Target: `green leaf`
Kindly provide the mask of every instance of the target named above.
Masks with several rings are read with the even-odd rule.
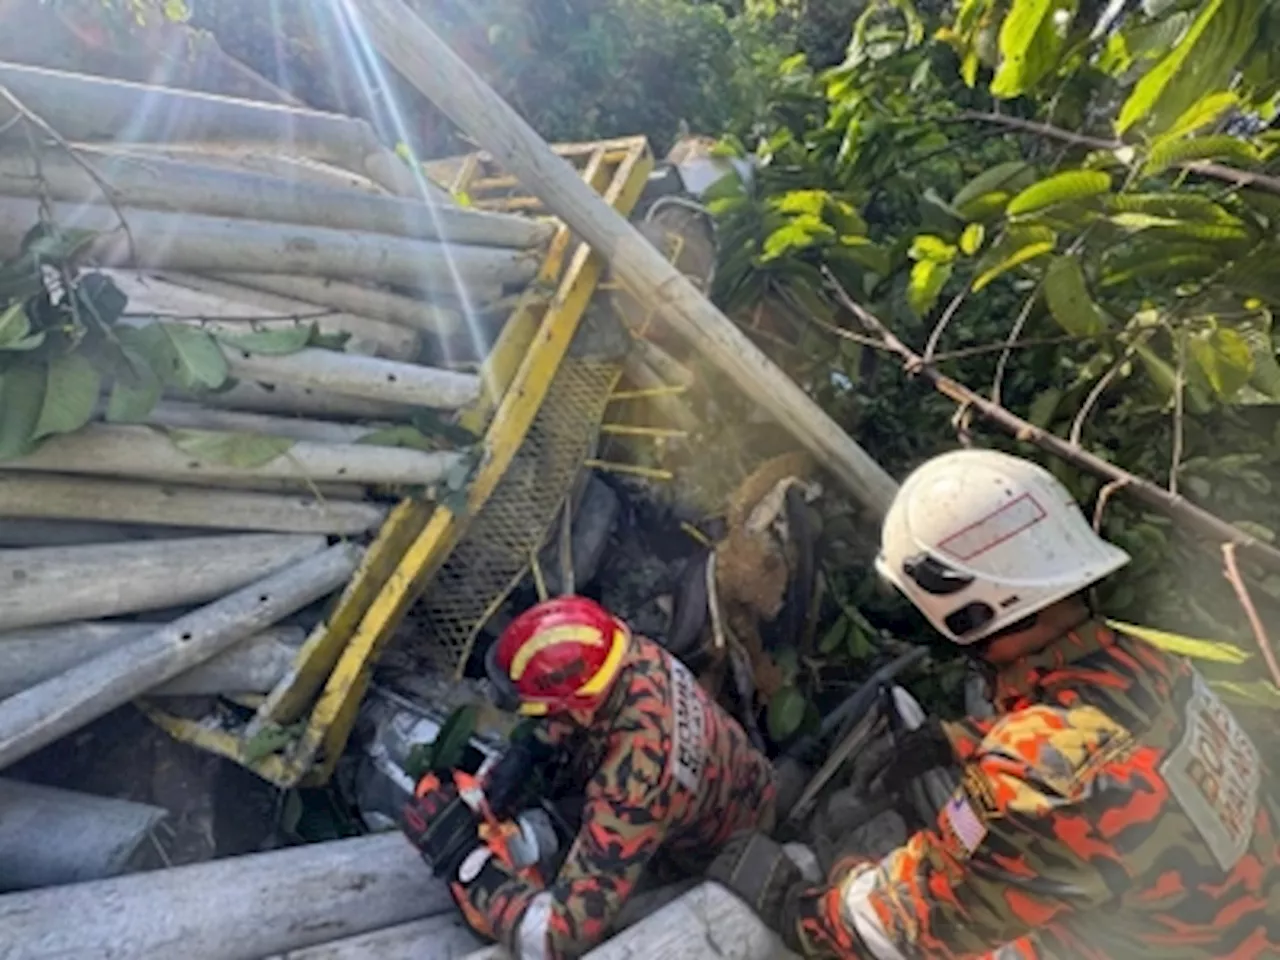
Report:
[[[828,194],[826,190],[811,189],[791,191],[773,200],[772,204],[779,212],[798,215],[803,214],[818,216],[822,214],[828,198]]]
[[[951,206],[962,212],[966,205],[986,195],[1009,186],[1013,180],[1031,168],[1025,161],[1009,161],[995,166],[976,176],[953,197]]]
[[[1042,429],[1048,429],[1059,406],[1063,397],[1063,392],[1056,388],[1049,388],[1037,395],[1031,404],[1027,418],[1030,423]]]
[[[911,308],[917,315],[923,317],[931,310],[943,288],[952,275],[953,267],[950,263],[941,263],[931,260],[922,260],[913,265],[908,290],[908,301]]]
[[[1160,138],[1157,144],[1176,139],[1195,133],[1218,120],[1226,112],[1239,104],[1239,97],[1234,91],[1219,91],[1206,94],[1188,108]]]
[[[245,764],[251,765],[282,751],[300,738],[305,730],[307,722],[301,721],[289,726],[282,726],[269,722],[244,744],[242,751]]]
[[[1187,32],[1172,50],[1141,78],[1122,107],[1116,123],[1116,132],[1121,135],[1151,112],[1158,100],[1177,72],[1182,68],[1195,45],[1223,4],[1223,0],[1207,0]]]
[[[87,358],[77,352],[54,358],[48,365],[43,403],[33,434],[34,439],[56,434],[73,432],[89,421],[96,405],[101,387],[101,374]]]
[[[293,446],[295,441],[289,438],[250,433],[174,429],[168,431],[171,441],[184,452],[202,461],[249,469],[265,465],[283,455]]]
[[[800,215],[769,235],[765,241],[761,261],[767,262],[778,258],[788,253],[802,251],[814,246],[817,242],[834,240],[836,236],[835,230],[815,215]]]
[[[430,452],[439,451],[443,446],[439,440],[425,434],[412,425],[402,424],[382,428],[359,438],[359,444],[414,449]]]
[[[213,335],[217,341],[247,353],[273,356],[293,354],[308,346],[312,341],[317,328],[311,324],[299,324],[292,326],[284,326],[261,330],[254,330],[243,333],[234,333],[220,327]]]
[[[145,420],[161,397],[163,386],[159,378],[144,358],[135,351],[124,347],[126,363],[122,365],[113,383],[105,415],[106,421],[116,423],[137,423]]]
[[[1045,273],[1044,286],[1046,300],[1055,319],[1068,334],[1080,337],[1095,336],[1107,328],[1107,320],[1090,296],[1082,269],[1077,258],[1070,256],[1059,256],[1052,261]]]
[[[1232,644],[1219,641],[1193,638],[1174,633],[1108,619],[1108,625],[1119,632],[1146,642],[1176,656],[1183,656],[1210,662],[1232,665],[1240,665],[1251,659],[1250,654]]]
[[[1232,329],[1219,328],[1193,337],[1187,343],[1191,355],[1215,392],[1221,397],[1230,398],[1251,379],[1254,369],[1253,355],[1248,342],[1238,333]]]
[[[966,256],[971,256],[977,253],[981,247],[985,236],[985,227],[979,223],[971,223],[963,231],[959,241],[959,247]]]
[[[1022,216],[1056,204],[1083,199],[1107,192],[1111,187],[1111,176],[1101,171],[1074,170],[1053,175],[1023,190],[1011,200],[1006,210],[1008,217]]]
[[[913,260],[922,261],[932,261],[943,264],[951,263],[954,259],[958,250],[955,246],[934,235],[925,234],[914,237],[908,254]]]
[[[1280,710],[1280,690],[1268,680],[1256,680],[1246,682],[1210,681],[1210,686],[1229,702],[1248,707],[1259,707]]]
[[[28,364],[8,370],[0,380],[0,459],[9,459],[21,456],[30,451],[34,442],[34,432],[43,404],[45,392],[45,368],[43,364]]]
[[[850,622],[846,617],[840,616],[824,634],[818,645],[819,652],[825,655],[829,655],[835,652],[844,643],[846,635],[850,627]]]
[[[980,266],[981,272],[973,284],[973,291],[978,292],[1008,271],[1053,251],[1056,246],[1056,235],[1048,228],[1039,226],[1010,229],[982,259]]]
[[[479,708],[474,704],[466,704],[454,710],[445,722],[433,742],[432,765],[431,769],[440,772],[450,771],[461,765],[469,742],[475,731],[479,715]]]
[[[179,323],[161,323],[157,325],[164,334],[172,351],[172,365],[168,372],[176,384],[186,389],[215,389],[223,385],[229,374],[229,370],[225,356],[215,340],[207,331]]]
[[[0,316],[0,348],[4,348],[27,337],[30,331],[30,325],[24,302],[17,302],[10,305]]]
[[[860,623],[852,623],[847,640],[848,653],[851,659],[857,661],[866,660],[874,651],[874,645]]]
[[[780,743],[788,739],[798,730],[804,719],[807,703],[806,699],[799,689],[793,686],[787,686],[778,690],[770,700],[767,712],[767,724],[770,737],[775,743]]]
[[[1009,13],[1002,23],[999,36],[1000,65],[989,89],[994,96],[1007,99],[1019,96],[1031,88],[1055,66],[1062,48],[1066,24],[1059,25],[1060,14],[1066,12],[1068,24],[1075,11],[1075,3],[1064,0],[1014,0]]]
[[[1264,397],[1266,402],[1280,402],[1280,364],[1277,360],[1275,346],[1271,335],[1269,317],[1264,314],[1237,324],[1236,330],[1249,346],[1254,361],[1254,372],[1249,383]]]
[[[1183,140],[1166,140],[1154,145],[1142,170],[1145,176],[1156,176],[1175,166],[1199,160],[1228,159],[1245,166],[1254,165],[1260,158],[1260,154],[1252,144],[1233,136],[1222,134]]]

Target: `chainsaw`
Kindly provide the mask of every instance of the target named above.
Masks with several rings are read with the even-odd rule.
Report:
[[[420,847],[423,857],[438,876],[454,875],[461,864],[477,849],[485,848],[514,875],[527,875],[540,880],[553,871],[561,845],[555,826],[547,812],[539,808],[531,808],[507,819],[499,818],[493,811],[479,778],[462,770],[453,770],[452,776],[457,795],[432,820],[429,838]],[[441,780],[434,774],[427,774],[418,784],[416,794],[419,798],[441,789]]]

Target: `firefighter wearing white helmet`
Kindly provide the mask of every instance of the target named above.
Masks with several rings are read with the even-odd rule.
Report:
[[[1082,596],[1085,588],[1128,563],[1128,555],[1097,537],[1064,487],[1040,466],[996,452],[964,450],[935,457],[907,478],[885,517],[878,567],[942,633],[986,664],[992,674],[995,717],[928,725],[899,742],[896,759],[881,781],[888,795],[931,762],[952,761],[962,769],[959,787],[931,825],[877,862],[855,856],[831,864],[826,885],[806,885],[779,845],[758,833],[732,840],[710,872],[751,904],[797,953],[810,958],[1032,957],[1157,956],[1167,960],[1280,957],[1280,807],[1269,791],[1261,754],[1230,712],[1188,663],[1117,631],[1095,615]]]
[[[949,640],[967,645],[992,635],[1111,574],[1129,562],[1128,554],[1096,536],[1072,496],[1050,472],[1028,461],[988,450],[961,450],[934,457],[910,475],[895,498],[884,521],[877,571],[895,585]]]

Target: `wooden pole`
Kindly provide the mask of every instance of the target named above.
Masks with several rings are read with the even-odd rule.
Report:
[[[248,287],[378,319],[441,336],[447,336],[461,329],[464,323],[461,309],[407,297],[398,294],[335,280],[296,276],[251,273],[225,275],[223,279]],[[468,289],[468,301],[473,309],[481,309],[501,296],[502,290],[494,288],[490,290]]]
[[[412,846],[399,833],[376,835],[225,859],[171,869],[0,897],[0,930],[4,930],[6,957],[12,960],[251,960],[401,924],[454,909],[446,887],[432,876]]]
[[[0,618],[0,630],[122,615],[207,601],[281,569],[286,569],[323,549],[326,538],[312,535],[244,534],[238,535],[81,546],[0,550]]]
[[[412,171],[378,140],[368,122],[341,115],[9,63],[0,63],[0,83],[69,141],[256,144],[280,152],[327,161],[368,177],[401,196],[419,196],[421,184]],[[7,103],[0,107],[0,127],[15,114]],[[443,192],[436,188],[431,194],[438,198]]]
[[[74,433],[51,437],[31,454],[3,463],[6,470],[129,477],[197,483],[225,479],[338,481],[373,484],[430,486],[440,481],[460,460],[460,455],[450,451],[430,453],[412,449],[358,444],[349,445],[325,444],[298,441],[276,458],[259,466],[243,467],[187,454],[163,434],[147,427],[91,424]]]
[[[323,501],[312,497],[131,482],[98,478],[89,479],[43,474],[0,474],[0,518],[36,518],[104,521],[266,532],[297,533],[363,534],[378,527],[387,511],[378,505],[345,501]]]
[[[0,770],[199,664],[337,589],[353,574],[363,551],[351,544],[341,544],[293,564],[185,616],[139,640],[91,660],[0,702]]]
[[[802,390],[718,310],[627,221],[603,201],[568,163],[555,155],[538,134],[464,63],[402,0],[351,0],[350,6],[359,12],[368,41],[417,89],[436,104],[608,261],[616,275],[635,294],[659,309],[669,323],[813,452],[819,463],[834,474],[855,497],[878,514],[885,512],[896,488],[893,479]]]
[[[530,218],[423,203],[231,170],[218,166],[147,156],[77,147],[78,158],[96,169],[112,190],[112,197],[105,196],[100,184],[74,158],[59,150],[45,150],[37,163],[28,150],[10,148],[0,153],[0,194],[39,198],[44,190],[52,199],[77,204],[111,203],[177,213],[193,213],[222,217],[242,217],[250,212],[255,219],[478,246],[522,248],[533,247],[549,239],[553,227]]]
[[[0,699],[13,695],[87,661],[154,632],[164,624],[118,622],[83,622],[34,630],[0,634]],[[290,667],[306,632],[297,627],[273,627],[244,641],[150,692],[155,696],[176,696],[268,692]]]
[[[150,830],[167,815],[160,807],[0,778],[0,864],[0,893],[109,878],[125,870],[131,856],[146,839]],[[20,945],[11,942],[6,948]]]
[[[204,273],[253,272],[267,266],[280,273],[388,283],[451,295],[459,288],[520,285],[531,279],[538,268],[536,252],[493,247],[452,246],[438,242],[245,219],[167,213],[131,207],[53,203],[52,216],[60,227],[93,231],[102,235],[89,248],[98,263],[109,266]],[[39,200],[0,196],[0,257],[18,254],[23,235],[41,216]],[[121,214],[129,229],[127,235],[121,226]]]

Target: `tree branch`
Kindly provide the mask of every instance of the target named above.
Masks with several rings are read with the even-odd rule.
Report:
[[[926,378],[937,391],[993,423],[1019,441],[1028,442],[1109,482],[1124,481],[1122,487],[1143,503],[1168,515],[1199,535],[1220,543],[1232,544],[1248,552],[1250,558],[1271,570],[1280,572],[1280,551],[1261,541],[1215,515],[1156,485],[1069,443],[1056,435],[1039,428],[940,372],[897,338],[881,320],[853,300],[827,268],[823,273],[840,303],[860,321],[867,330],[881,337],[887,349],[898,355],[908,370]]]
[[[1225,567],[1225,576],[1232,585],[1254,633],[1256,642],[1270,671],[1274,684],[1280,688],[1280,667],[1271,648],[1268,636],[1239,571],[1235,557],[1236,543],[1223,543],[1222,550]]]
[[[965,111],[956,116],[955,122],[976,122],[990,124],[1091,149],[1111,151],[1134,146],[1119,140],[1101,138],[1077,133],[1046,124],[1005,115],[975,111]],[[1178,168],[1233,184],[1236,188],[1255,187],[1280,195],[1280,178],[1238,169],[1228,165],[1211,161],[1197,160],[1178,164]]]

